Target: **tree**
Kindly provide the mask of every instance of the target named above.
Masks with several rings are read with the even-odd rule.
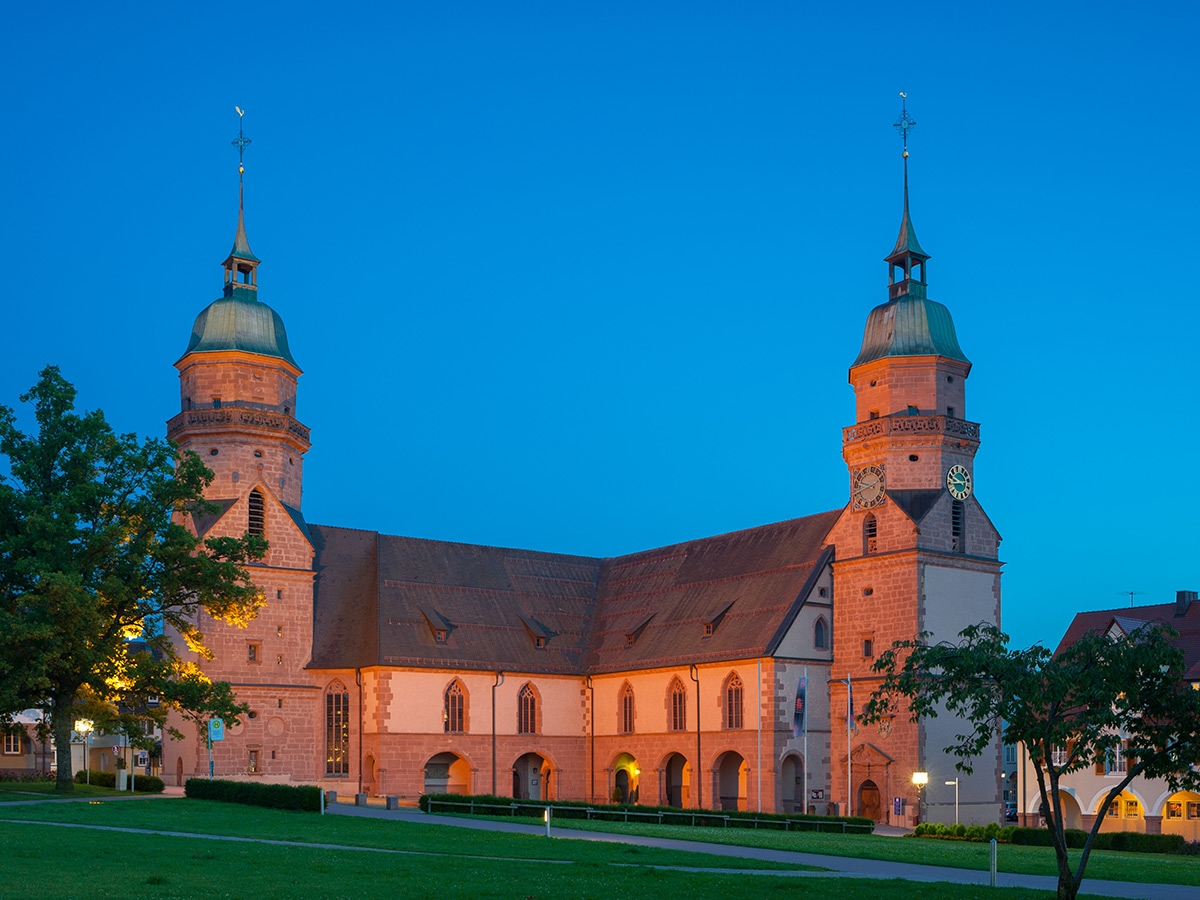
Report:
[[[1054,654],[1039,644],[1025,650],[1009,650],[1008,636],[992,625],[974,625],[961,632],[959,644],[927,644],[928,634],[892,645],[873,666],[885,677],[864,708],[865,721],[876,721],[898,709],[897,697],[907,698],[912,721],[946,712],[958,716],[972,728],[944,750],[959,757],[958,769],[970,773],[969,761],[990,746],[1002,722],[1004,742],[1025,744],[1036,773],[1039,792],[1057,858],[1059,899],[1073,900],[1080,887],[1091,849],[1104,817],[1097,814],[1074,872],[1068,856],[1059,781],[1062,776],[1113,759],[1121,747],[1127,755],[1126,775],[1113,785],[1101,807],[1105,810],[1135,777],[1164,778],[1172,790],[1200,787],[1200,717],[1200,694],[1184,683],[1184,654],[1173,642],[1178,635],[1163,623],[1152,623],[1120,639],[1093,632]]]
[[[55,367],[47,367],[21,401],[32,405],[37,428],[30,436],[18,430],[14,410],[0,405],[0,452],[8,458],[8,476],[0,475],[0,717],[31,707],[47,712],[57,745],[58,790],[71,791],[70,731],[78,714],[131,735],[135,746],[146,743],[145,719],[163,727],[172,708],[198,721],[209,716],[235,717],[248,708],[237,703],[227,683],[211,683],[195,664],[181,659],[170,637],[173,632],[189,649],[210,658],[194,621],[197,610],[239,626],[253,617],[262,601],[244,566],[265,553],[267,543],[260,537],[199,539],[180,524],[187,514],[209,510],[202,493],[214,477],[195,454],[181,455],[170,441],[115,434],[100,411],[75,413],[75,391]]]

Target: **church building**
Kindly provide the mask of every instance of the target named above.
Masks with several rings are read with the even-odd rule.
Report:
[[[211,678],[228,681],[251,711],[211,748],[216,777],[315,784],[344,793],[394,795],[409,803],[425,792],[493,793],[505,796],[788,812],[851,813],[898,825],[955,819],[973,824],[1001,817],[1000,740],[966,777],[943,752],[958,726],[949,716],[913,723],[904,716],[867,727],[853,718],[878,683],[870,667],[881,650],[923,631],[948,640],[969,624],[1000,622],[999,536],[976,497],[972,472],[981,427],[967,417],[966,380],[971,370],[947,307],[926,297],[926,262],[909,214],[906,153],[902,222],[888,265],[887,299],[868,313],[860,351],[848,370],[855,397],[853,422],[842,431],[849,490],[844,508],[613,558],[597,558],[421,539],[310,523],[301,511],[301,489],[311,434],[299,416],[298,366],[279,314],[259,299],[258,259],[249,248],[241,202],[233,248],[224,262],[224,293],[197,315],[186,350],[178,361],[181,408],[168,423],[168,436],[216,473],[207,495],[218,511],[185,522],[203,538],[256,532],[269,540],[267,556],[250,570],[266,601],[247,629],[201,618],[200,629],[214,657],[196,661]],[[187,737],[164,745],[163,770],[169,782],[208,774],[205,733],[176,720]],[[923,797],[911,781],[916,771],[930,773]]]

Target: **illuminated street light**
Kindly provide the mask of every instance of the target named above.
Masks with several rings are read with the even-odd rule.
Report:
[[[918,823],[924,822],[922,811],[922,802],[924,786],[928,783],[928,772],[916,771],[912,775],[912,782],[918,789],[918,812],[917,817]]]
[[[89,748],[88,742],[90,734],[94,728],[94,724],[92,720],[86,719],[80,719],[75,722],[75,731],[83,734],[85,738],[85,750],[84,763],[86,783],[90,786],[90,771]]]

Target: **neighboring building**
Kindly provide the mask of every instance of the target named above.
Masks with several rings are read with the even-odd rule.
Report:
[[[30,709],[13,716],[12,727],[0,734],[0,772],[22,775],[52,772],[55,767],[54,744],[52,735],[47,732],[45,740],[38,739],[38,726],[41,722],[41,714],[36,710]]]
[[[1163,779],[1135,778],[1107,810],[1102,809],[1107,794],[1126,774],[1126,759],[1120,751],[1115,757],[1090,769],[1061,776],[1059,782],[1066,828],[1091,829],[1097,815],[1105,814],[1101,831],[1130,831],[1152,833],[1179,833],[1192,842],[1200,840],[1200,794],[1190,791],[1171,791]],[[1200,605],[1195,591],[1178,591],[1176,603],[1080,613],[1076,615],[1059,645],[1059,650],[1071,645],[1086,633],[1103,632],[1121,639],[1150,623],[1165,623],[1180,634],[1176,644],[1184,653],[1185,676],[1194,689],[1200,690]],[[1040,800],[1035,771],[1026,748],[1021,745],[1017,791],[1019,818],[1023,824],[1036,825],[1040,820]]]
[[[926,261],[909,217],[906,158],[903,221],[889,264],[888,301],[870,311],[859,355],[850,369],[857,415],[842,437],[850,491],[844,509],[607,559],[433,541],[308,523],[301,512],[301,486],[310,430],[297,419],[299,375],[280,316],[258,300],[257,259],[249,248],[241,206],[222,296],[199,313],[179,369],[182,409],[168,422],[168,435],[216,472],[208,495],[219,511],[187,522],[201,536],[264,534],[271,550],[252,571],[267,604],[247,629],[228,628],[203,616],[199,626],[215,656],[199,663],[211,677],[228,680],[253,711],[211,750],[218,775],[321,783],[329,788],[414,798],[427,791],[489,792],[530,798],[633,799],[644,803],[825,813],[835,807],[884,821],[912,823],[917,809],[912,771],[931,772],[924,805],[932,821],[954,821],[954,761],[942,753],[958,725],[946,717],[913,725],[905,716],[847,737],[847,680],[853,683],[859,708],[877,682],[870,669],[879,650],[924,630],[951,639],[967,624],[1000,622],[999,536],[974,495],[971,478],[981,428],[967,419],[965,381],[972,366],[960,348],[948,308],[926,298]],[[999,741],[960,787],[962,821],[993,822],[1001,816]],[[178,780],[207,771],[208,749],[193,727],[187,740],[167,745],[163,769]]]

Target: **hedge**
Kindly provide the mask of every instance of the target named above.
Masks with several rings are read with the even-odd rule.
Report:
[[[36,783],[57,781],[55,774],[37,772],[33,773],[23,771],[5,770],[0,770],[0,782]]]
[[[1147,834],[1135,832],[1101,832],[1096,835],[1092,845],[1092,849],[1148,853],[1181,853],[1186,842],[1180,834]],[[1052,832],[1047,828],[1022,827],[1015,829],[1010,843],[1037,846],[1053,846]],[[1074,849],[1081,849],[1086,843],[1088,832],[1077,829],[1065,829],[1067,847]]]
[[[809,822],[820,824],[842,823],[862,828],[866,834],[874,830],[875,820],[863,817],[818,816],[805,814],[791,815],[729,810],[682,809],[677,807],[630,804],[598,804],[581,801],[552,800],[548,801],[521,800],[494,795],[422,794],[419,799],[420,810],[428,812],[430,800],[496,805],[511,809],[515,806],[514,814],[540,818],[547,805],[554,807],[554,817],[561,819],[582,819],[588,816],[587,810],[592,810],[592,818],[607,815],[615,817],[627,812],[633,813],[652,814],[661,812],[675,814],[695,814],[697,827],[724,823],[726,818],[732,826],[744,819],[748,827],[774,827],[785,829],[786,823]]]
[[[321,789],[315,786],[299,786],[191,778],[185,782],[185,794],[188,798],[212,800],[278,809],[305,811],[319,811],[321,807]]]
[[[1002,828],[994,822],[984,826],[975,825],[969,826],[960,823],[956,825],[947,825],[939,823],[922,823],[916,826],[912,835],[919,837],[976,842],[988,842],[994,839],[1001,843],[1009,843],[1016,826],[1007,826]]]
[[[87,773],[83,770],[79,770],[74,777],[75,782],[81,784],[90,782],[91,785],[116,789],[116,776],[114,772],[91,770],[89,779]],[[135,793],[162,793],[166,785],[161,778],[155,776],[137,775],[134,779]]]

